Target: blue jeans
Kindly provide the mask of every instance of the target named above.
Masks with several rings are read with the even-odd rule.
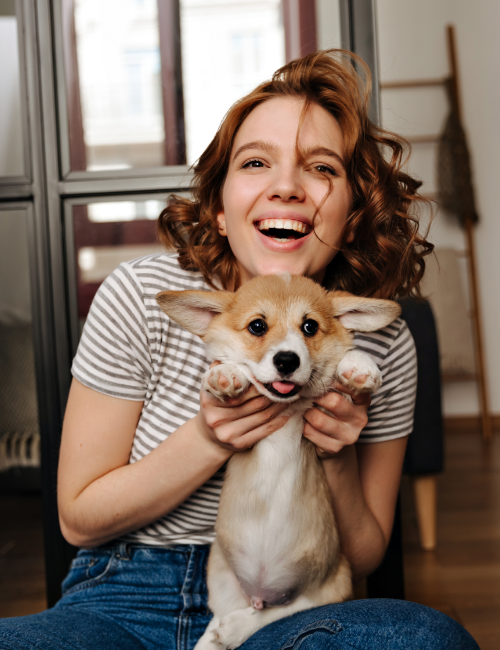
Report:
[[[179,546],[164,548],[116,543],[95,549],[79,552],[63,585],[63,597],[53,608],[39,614],[18,618],[0,619],[0,650],[191,650],[211,619],[207,604],[207,592],[205,575],[209,546]],[[411,602],[381,599],[355,601],[308,610],[278,621],[264,628],[244,643],[241,650],[341,650],[479,650],[474,640],[460,625],[442,613]]]

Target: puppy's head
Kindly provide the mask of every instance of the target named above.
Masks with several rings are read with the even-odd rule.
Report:
[[[165,313],[176,322],[201,338],[207,344],[209,352],[214,358],[224,363],[232,363],[246,370],[260,391],[275,401],[293,401],[301,395],[305,397],[319,396],[328,389],[338,364],[351,345],[353,331],[374,331],[388,325],[400,314],[399,304],[391,301],[356,297],[344,292],[328,292],[313,281],[304,277],[284,275],[257,277],[244,285],[235,293],[223,291],[165,291],[157,294],[157,302]]]

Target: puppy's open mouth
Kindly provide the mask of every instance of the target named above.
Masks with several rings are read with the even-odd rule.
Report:
[[[273,394],[280,397],[292,397],[298,394],[302,387],[292,382],[283,382],[278,381],[270,383],[264,385],[267,390]]]
[[[309,225],[301,221],[274,219],[265,219],[255,224],[258,230],[262,232],[265,236],[272,238],[279,242],[286,242],[302,238],[310,233],[312,229]]]

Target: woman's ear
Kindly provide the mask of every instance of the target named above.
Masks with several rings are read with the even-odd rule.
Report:
[[[222,236],[227,236],[225,217],[225,216],[224,212],[219,212],[217,215],[217,219],[219,234]]]

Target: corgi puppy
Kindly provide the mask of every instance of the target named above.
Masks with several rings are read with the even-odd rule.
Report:
[[[283,275],[257,277],[245,284],[235,293],[224,291],[165,291],[157,294],[157,302],[168,316],[204,341],[210,355],[222,363],[207,371],[203,381],[203,388],[222,400],[240,395],[252,384],[271,400],[289,403],[283,414],[290,417],[283,427],[257,443],[253,448],[234,454],[228,462],[216,524],[216,539],[212,545],[207,568],[209,606],[215,615],[194,650],[237,648],[262,627],[274,621],[302,610],[350,599],[352,586],[350,568],[339,549],[339,538],[326,479],[314,445],[303,436],[303,413],[313,406],[313,401],[329,391],[334,378],[355,392],[376,390],[381,383],[380,371],[369,356],[352,348],[353,331],[375,331],[391,323],[400,313],[399,305],[391,301],[356,297],[344,292],[328,292],[308,277]]]

